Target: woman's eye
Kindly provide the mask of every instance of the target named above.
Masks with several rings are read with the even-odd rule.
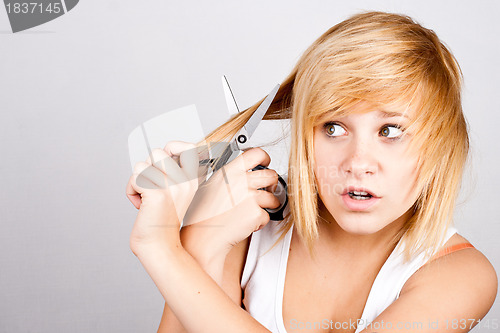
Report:
[[[401,136],[403,132],[403,131],[399,125],[385,125],[380,131],[380,135],[384,137],[391,138],[397,138]]]
[[[323,126],[328,136],[335,137],[345,135],[346,131],[342,126],[336,123],[330,123],[325,123]]]

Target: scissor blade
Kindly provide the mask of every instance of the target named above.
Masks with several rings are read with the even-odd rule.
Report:
[[[234,114],[239,113],[239,109],[238,107],[235,99],[228,82],[226,77],[225,74],[222,78],[223,89],[224,91],[226,102],[230,115]]]
[[[280,85],[281,84],[277,84],[264,100],[253,114],[248,121],[244,126],[245,130],[246,130],[248,139],[251,137],[266,113],[275,97],[279,89]]]
[[[227,144],[221,154],[215,158],[215,164],[213,167],[213,171],[214,173],[218,170],[225,165],[229,163],[235,158],[238,156],[240,151],[234,142],[229,142],[231,143],[219,143],[222,144]]]

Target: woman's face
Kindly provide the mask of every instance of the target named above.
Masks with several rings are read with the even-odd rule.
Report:
[[[328,212],[343,230],[350,233],[363,235],[375,233],[397,220],[403,224],[407,215],[403,216],[414,204],[420,192],[416,189],[418,154],[409,151],[410,133],[402,136],[404,129],[409,123],[410,114],[403,115],[401,110],[373,108],[363,101],[357,105],[351,114],[340,118],[333,118],[314,128],[315,173],[318,185],[320,198]]]

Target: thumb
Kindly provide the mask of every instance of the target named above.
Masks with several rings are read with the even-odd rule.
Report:
[[[139,189],[135,188],[134,184],[135,182],[136,175],[134,173],[129,179],[129,180],[126,187],[126,195],[129,200],[134,206],[134,207],[138,209],[140,208],[141,200]]]
[[[136,209],[140,209],[142,201],[142,194],[146,188],[155,188],[155,185],[149,180],[139,174],[134,173],[129,179],[129,181],[126,187],[126,195],[129,200],[134,206]],[[138,180],[141,186],[137,185]]]

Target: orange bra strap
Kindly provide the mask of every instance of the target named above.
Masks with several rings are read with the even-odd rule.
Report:
[[[441,257],[460,250],[468,248],[474,248],[474,246],[472,244],[468,243],[459,243],[461,244],[456,244],[448,247],[442,250],[432,257],[427,263],[428,263]]]

